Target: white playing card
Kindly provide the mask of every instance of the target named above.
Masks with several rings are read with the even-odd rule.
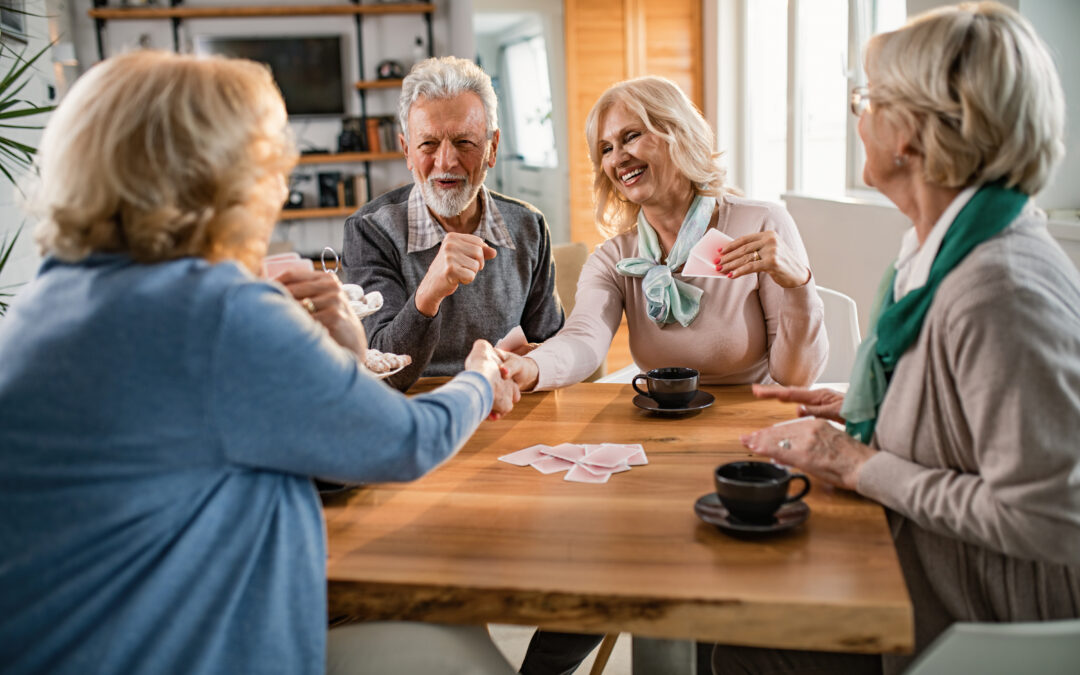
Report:
[[[726,275],[716,270],[716,265],[713,263],[708,263],[697,257],[691,254],[684,265],[681,274],[685,277],[725,277]]]
[[[513,328],[509,333],[495,344],[496,348],[506,351],[512,351],[529,343],[520,325]]]
[[[263,267],[265,277],[269,279],[276,279],[291,269],[298,269],[304,271],[310,271],[314,269],[313,262],[309,259],[298,258],[296,259],[284,259],[264,261]]]
[[[497,458],[501,461],[509,463],[518,466],[527,466],[538,460],[543,459],[546,455],[541,452],[542,449],[550,449],[550,445],[538,444]]]
[[[530,466],[542,473],[547,474],[554,473],[567,470],[575,466],[574,462],[569,461],[554,457],[548,456],[533,462]]]
[[[566,460],[572,462],[580,461],[585,455],[585,448],[577,444],[563,443],[542,451],[544,454]]]
[[[606,483],[612,474],[606,472],[599,474],[594,473],[588,470],[578,463],[572,466],[564,477],[564,480],[575,482],[592,483]]]
[[[588,451],[583,460],[584,463],[605,467],[615,467],[627,463],[629,457],[641,451],[641,445],[603,444],[599,446],[587,446]]]
[[[726,277],[725,273],[715,271],[715,261],[719,257],[718,250],[734,239],[715,229],[709,229],[692,249],[682,272],[683,276],[695,276]]]

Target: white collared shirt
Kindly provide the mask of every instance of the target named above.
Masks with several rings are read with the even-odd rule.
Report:
[[[422,191],[418,185],[414,184],[409,196],[408,205],[408,229],[407,254],[426,250],[441,243],[447,233],[430,213],[424,201]],[[481,217],[477,227],[473,234],[483,239],[490,244],[512,250],[516,249],[510,233],[486,187],[482,185],[478,194],[481,208]]]
[[[947,231],[961,211],[978,190],[978,185],[964,189],[959,193],[943,212],[935,223],[925,241],[920,245],[916,230],[913,226],[904,234],[895,267],[897,271],[894,281],[894,301],[898,301],[911,291],[924,286],[927,282],[932,264],[940,248]]]

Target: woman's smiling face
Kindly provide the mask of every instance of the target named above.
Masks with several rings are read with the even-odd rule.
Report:
[[[684,193],[689,182],[676,167],[670,157],[668,143],[648,129],[642,120],[624,104],[620,102],[613,106],[602,116],[598,144],[602,170],[623,198],[640,205],[650,205],[673,195]]]

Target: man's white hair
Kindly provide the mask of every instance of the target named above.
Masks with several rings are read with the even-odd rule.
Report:
[[[399,105],[399,123],[407,144],[409,139],[408,118],[412,106],[419,98],[438,99],[453,98],[467,92],[472,92],[480,98],[484,109],[486,121],[486,138],[491,139],[498,127],[497,99],[489,76],[472,61],[452,56],[427,59],[415,64],[403,82]]]

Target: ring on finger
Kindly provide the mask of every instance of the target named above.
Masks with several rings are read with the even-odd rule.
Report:
[[[756,262],[761,260],[761,258],[759,250],[755,250],[753,253],[753,260]]]
[[[777,445],[781,449],[786,451],[791,449],[791,442],[789,438],[784,438],[779,441]]]
[[[314,314],[316,310],[316,307],[312,299],[305,297],[300,300],[300,304],[307,310],[309,314]]]

